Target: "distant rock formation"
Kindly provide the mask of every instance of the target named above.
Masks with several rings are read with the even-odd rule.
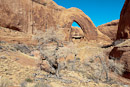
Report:
[[[114,20],[108,23],[104,24],[103,24],[97,27],[99,31],[103,33],[103,34],[108,36],[112,41],[115,41],[116,40],[116,36],[118,28],[119,20]]]

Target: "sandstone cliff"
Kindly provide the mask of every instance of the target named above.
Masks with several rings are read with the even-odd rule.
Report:
[[[89,17],[85,14],[80,9],[76,8],[65,9],[64,7],[59,6],[54,2],[51,0],[10,0],[6,1],[4,0],[0,0],[0,13],[3,13],[1,14],[0,15],[0,26],[7,28],[8,28],[19,31],[31,34],[34,34],[39,30],[45,31],[51,27],[55,28],[56,29],[63,28],[67,30],[68,28],[70,29],[72,24],[74,21],[78,23],[81,27],[83,31],[85,34],[86,39],[90,40],[95,39],[96,39],[97,33],[95,25],[93,23]],[[69,35],[69,32],[68,33]]]
[[[121,12],[120,17],[119,26],[117,34],[117,39],[129,39],[130,37],[130,0],[126,0]]]
[[[109,54],[110,59],[113,59],[124,64],[125,64],[125,69],[126,71],[124,73],[124,77],[129,78],[130,78],[130,45],[129,47],[130,41],[129,42],[130,36],[130,0],[126,0],[122,10],[121,13],[119,23],[118,29],[116,37],[117,40],[121,42],[122,42],[122,43],[113,48],[114,49],[110,52],[110,56]],[[121,41],[121,39],[125,39],[123,40]]]

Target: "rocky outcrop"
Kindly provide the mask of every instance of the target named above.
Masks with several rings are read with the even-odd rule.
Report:
[[[115,41],[116,40],[116,36],[118,28],[119,20],[114,20],[110,22],[99,26],[97,27],[99,31],[103,33],[103,34],[108,36],[111,40]]]
[[[110,51],[110,55],[109,58],[112,59],[116,60],[116,61],[121,63],[124,64],[125,68],[125,71],[123,76],[130,79],[130,58],[129,60],[130,56],[130,39],[128,40],[127,40],[124,42],[120,44],[113,48],[111,52]]]
[[[130,0],[126,0],[122,10],[120,16],[119,26],[117,34],[117,39],[126,39],[130,38]]]
[[[96,27],[95,26],[89,17],[87,15],[86,16],[84,12],[77,8],[72,8],[65,10],[61,12],[61,14],[59,18],[60,19],[58,23],[61,27],[66,28],[71,28],[72,23],[75,22],[78,24],[79,24],[79,25],[85,34],[85,36],[88,40],[92,39],[96,39],[97,35]]]
[[[56,27],[57,19],[59,18],[57,18],[60,11],[66,9],[62,7],[57,5],[56,3],[50,0],[10,0],[6,1],[4,0],[0,0],[0,13],[3,13],[1,14],[0,15],[0,26],[16,30],[21,31],[26,33],[30,33],[30,34],[34,33],[38,30],[44,30],[49,28],[50,27]]]
[[[84,33],[86,38],[89,40],[96,39],[97,34],[95,25],[93,23],[90,18],[86,15],[80,9],[74,8],[66,9],[63,7],[59,6],[54,2],[51,0],[10,0],[6,1],[4,0],[0,0],[0,13],[3,13],[1,14],[0,15],[0,26],[23,32],[31,34],[35,34],[37,31],[38,30],[46,31],[47,28],[48,30],[51,26],[52,27],[56,29],[62,28],[71,30],[71,26],[74,21],[78,23],[81,27]],[[69,34],[69,33],[70,32],[66,33]]]
[[[115,47],[113,49],[110,53],[109,58],[112,59],[117,60],[119,62],[123,63],[125,66],[125,70],[127,71],[125,71],[123,76],[130,79],[130,39],[129,41],[130,37],[130,0],[126,0],[122,10],[121,12],[119,24],[117,33],[116,40],[124,39],[124,42],[123,42]]]

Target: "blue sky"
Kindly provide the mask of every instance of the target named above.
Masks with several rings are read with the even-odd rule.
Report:
[[[60,5],[66,8],[75,7],[76,7],[82,10],[85,14],[89,16],[95,25],[96,26],[98,26],[105,23],[109,22],[113,20],[119,19],[120,17],[120,13],[125,1],[126,0],[52,0],[54,1],[59,5]],[[73,23],[73,26],[76,26],[76,23]]]

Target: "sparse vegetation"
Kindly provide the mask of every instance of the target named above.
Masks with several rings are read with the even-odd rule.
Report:
[[[109,60],[109,69],[116,74],[121,75],[122,75],[125,70],[124,69],[124,65],[113,60]]]
[[[30,78],[26,78],[25,81],[28,82],[32,82],[34,81]]]
[[[12,84],[10,80],[6,78],[0,78],[0,87],[7,87],[12,86]]]
[[[37,82],[35,86],[33,87],[51,87],[51,86],[43,82]]]
[[[65,59],[70,52],[70,49],[66,46],[64,46],[63,41],[65,37],[61,34],[60,35],[58,31],[53,29],[54,28],[49,28],[51,29],[46,29],[48,30],[44,33],[42,32],[38,32],[38,33],[34,38],[38,40],[39,44],[38,47],[40,51],[40,52],[43,57],[44,58],[48,61],[51,66],[52,69],[57,71],[56,72],[55,74],[58,76],[59,76],[59,71],[61,66],[60,65],[60,58],[64,58],[65,61]]]

